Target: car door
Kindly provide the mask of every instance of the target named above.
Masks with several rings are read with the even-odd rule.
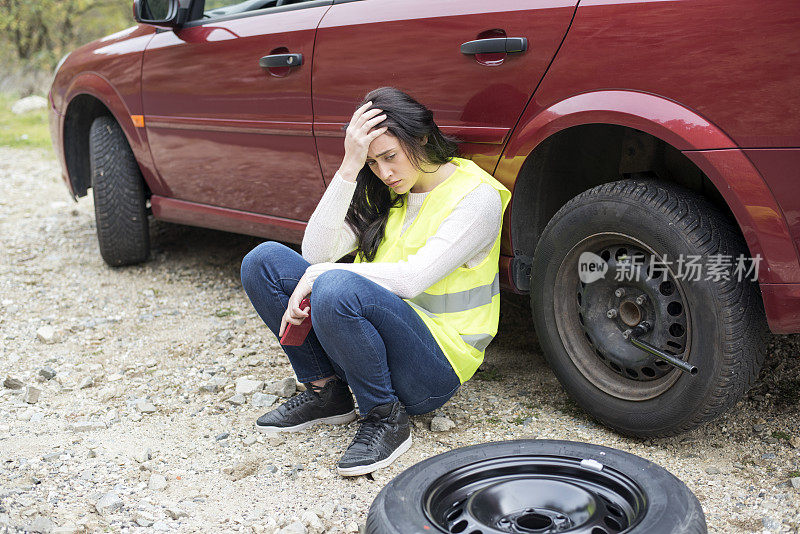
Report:
[[[163,31],[154,36],[143,55],[142,94],[146,131],[155,165],[172,198],[196,203],[305,221],[309,218],[324,189],[312,131],[311,74],[315,29],[333,0],[316,0],[292,3],[278,1],[282,6],[220,16],[207,10],[205,19],[192,22],[175,31]]]
[[[495,168],[504,143],[563,39],[575,11],[577,0],[360,0],[344,2],[337,0],[324,17],[317,31],[314,62],[314,126],[323,174],[329,181],[343,157],[342,130],[361,98],[373,88],[390,85],[405,91],[432,110],[436,121],[443,130],[462,139],[461,151],[491,173]],[[469,53],[482,50],[521,50],[516,52]]]

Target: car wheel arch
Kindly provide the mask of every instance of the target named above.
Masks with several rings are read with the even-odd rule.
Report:
[[[134,126],[131,118],[132,114],[115,88],[104,78],[95,73],[82,73],[73,79],[66,93],[62,137],[64,156],[69,177],[76,197],[85,196],[90,185],[89,148],[89,130],[95,118],[106,115],[111,116],[121,127],[135,155],[141,154],[143,149],[146,150],[146,141]]]
[[[532,256],[539,236],[552,215],[573,196],[596,185],[632,176],[645,174],[698,191],[731,216],[745,239],[751,255],[770,256],[758,235],[767,228],[774,235],[776,227],[782,227],[785,243],[791,251],[791,240],[786,223],[771,192],[756,169],[721,130],[687,108],[653,95],[615,91],[603,91],[571,97],[536,113],[527,110],[515,130],[494,173],[501,182],[514,185],[509,224],[513,255],[525,265]],[[583,146],[575,144],[576,140],[598,134],[612,147],[614,151],[604,153],[605,175],[587,176],[571,183],[564,180],[565,170],[552,163],[555,157],[572,165],[586,161]],[[622,151],[627,142],[666,156],[670,162],[649,167],[634,158],[626,160]],[[729,148],[710,152],[719,154],[725,152],[737,161],[737,175],[728,168],[717,168],[703,156],[711,148]],[[748,195],[741,195],[743,187],[732,187],[732,179],[740,179],[742,171],[746,174]],[[758,201],[763,207],[757,220],[752,208],[754,190],[758,192]],[[524,275],[514,275],[517,289],[526,291]],[[626,97],[633,95],[631,109],[625,109],[621,92]],[[671,121],[664,118],[670,110],[679,118]],[[767,222],[763,215],[765,210],[773,215]],[[649,109],[650,116],[634,113]],[[663,161],[654,156],[644,162]],[[524,273],[524,267],[511,269]]]

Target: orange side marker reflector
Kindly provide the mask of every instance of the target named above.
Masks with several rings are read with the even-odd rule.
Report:
[[[131,115],[131,118],[134,126],[138,128],[143,128],[144,126],[144,119],[143,115]]]

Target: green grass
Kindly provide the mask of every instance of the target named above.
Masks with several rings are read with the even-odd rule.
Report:
[[[21,115],[16,115],[10,111],[17,98],[8,94],[0,94],[0,146],[5,146],[31,148],[52,148],[48,123],[48,109],[38,110]]]
[[[216,317],[226,317],[237,314],[238,313],[237,311],[232,309],[233,308],[224,308],[217,310],[215,313]]]

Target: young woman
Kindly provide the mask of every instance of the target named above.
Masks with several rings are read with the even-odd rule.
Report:
[[[309,221],[304,236],[301,255],[277,242],[264,242],[244,257],[241,272],[243,286],[258,314],[279,339],[288,324],[297,325],[310,316],[313,327],[302,345],[283,347],[298,378],[308,389],[258,419],[255,427],[266,433],[299,431],[317,423],[339,424],[355,420],[354,394],[362,417],[358,431],[337,466],[342,476],[361,475],[389,465],[412,445],[408,415],[427,413],[442,406],[481,364],[485,349],[497,331],[499,316],[499,254],[502,217],[511,195],[505,187],[471,161],[456,157],[457,144],[438,130],[431,111],[398,89],[383,87],[370,92],[352,117],[346,131],[344,159]],[[357,253],[354,263],[334,263],[351,251]],[[300,309],[300,301],[308,296],[312,306]]]

